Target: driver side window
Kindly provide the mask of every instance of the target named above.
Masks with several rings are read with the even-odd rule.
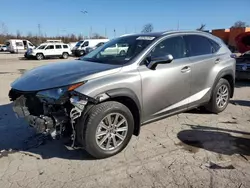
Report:
[[[176,59],[185,58],[186,56],[186,49],[184,41],[182,37],[178,36],[176,37],[174,37],[166,39],[155,46],[151,53],[151,57],[160,57],[165,56],[171,54],[175,60]]]
[[[85,47],[89,46],[89,42],[87,41],[83,43],[82,47]]]
[[[47,50],[54,49],[54,45],[48,45],[46,49]]]

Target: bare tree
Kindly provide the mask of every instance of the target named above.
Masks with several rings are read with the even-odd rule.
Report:
[[[91,38],[94,39],[104,39],[106,37],[99,35],[101,34],[95,33],[94,33]]]
[[[142,31],[140,32],[144,33],[148,33],[152,32],[154,28],[153,29],[153,24],[149,23],[147,25],[146,23],[143,27]]]
[[[0,34],[5,35],[7,35],[8,31],[8,29],[5,23],[3,22],[1,23]]]
[[[16,32],[16,38],[19,39],[21,38],[21,33],[18,29]]]
[[[246,27],[250,26],[246,24],[248,23],[242,21],[239,21],[235,22],[233,26],[230,28],[240,28]]]
[[[83,39],[84,38],[82,34],[79,34],[77,38],[78,41]]]
[[[200,24],[202,25],[198,28],[196,29],[199,31],[204,31],[206,26],[206,24]]]

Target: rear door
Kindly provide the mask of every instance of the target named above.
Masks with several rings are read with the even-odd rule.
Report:
[[[212,72],[217,63],[219,63],[220,59],[219,55],[216,52],[213,46],[210,41],[210,39],[204,36],[200,35],[196,35],[192,34],[194,35],[185,35],[184,38],[188,51],[188,55],[191,61],[192,62],[190,66],[191,68],[191,96],[193,96],[191,101],[190,102],[190,106],[194,105],[195,107],[196,103],[201,103],[201,100],[206,100],[203,102],[206,102],[208,95],[205,94],[208,94],[210,90],[211,92],[211,82],[211,78]]]
[[[55,47],[55,55],[60,56],[58,55],[62,55],[63,51],[62,46],[61,44],[56,44]]]

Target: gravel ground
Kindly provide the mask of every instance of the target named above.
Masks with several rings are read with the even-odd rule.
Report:
[[[250,83],[245,82],[237,83],[235,94],[226,111],[218,115],[210,114],[195,110],[170,117],[160,121],[143,126],[139,137],[133,137],[127,148],[122,152],[114,157],[102,160],[94,160],[85,152],[81,150],[74,150],[61,141],[49,141],[45,144],[38,147],[34,146],[26,150],[32,143],[28,142],[33,134],[33,130],[27,126],[25,122],[16,118],[12,111],[8,96],[11,82],[27,70],[40,65],[50,63],[55,63],[63,60],[49,60],[39,61],[22,59],[23,54],[0,54],[0,152],[0,188],[31,187],[63,187],[67,188],[90,187],[186,187],[209,187],[246,188],[250,187]]]

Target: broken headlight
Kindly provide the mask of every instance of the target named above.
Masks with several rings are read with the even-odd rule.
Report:
[[[47,99],[47,101],[55,101],[59,99],[66,93],[75,89],[79,87],[84,84],[84,82],[80,82],[82,83],[79,83],[67,86],[56,88],[45,90],[39,91],[36,95],[38,98],[43,99]]]

